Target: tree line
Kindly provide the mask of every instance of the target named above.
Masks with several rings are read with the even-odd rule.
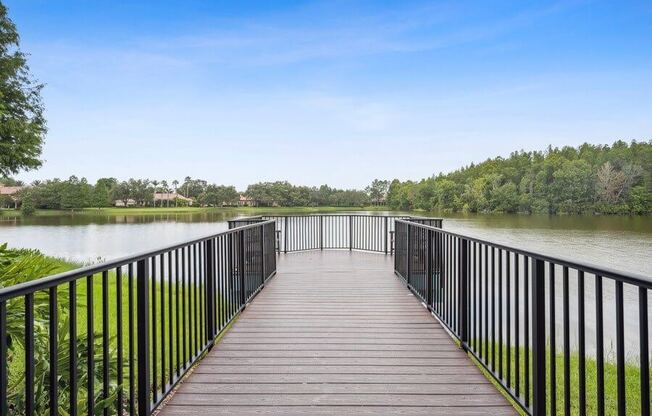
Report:
[[[407,210],[527,213],[564,214],[632,214],[643,215],[652,213],[652,142],[630,142],[618,141],[611,145],[584,144],[578,147],[549,148],[544,151],[515,151],[508,158],[497,157],[444,174],[437,175],[417,181],[375,180],[363,190],[340,189],[324,185],[318,187],[298,186],[285,181],[254,183],[243,192],[249,205],[286,207],[321,206],[359,207],[373,205],[386,205],[393,210]],[[121,200],[123,206],[185,206],[190,198],[194,205],[217,207],[237,205],[241,194],[234,186],[212,184],[202,179],[187,177],[182,181],[135,179],[120,181],[114,178],[102,178],[92,185],[86,179],[73,176],[66,180],[55,179],[35,182],[18,193],[24,211],[39,209],[77,209],[89,207],[108,207]],[[0,179],[6,185],[21,184],[10,179]],[[154,199],[154,193],[168,194],[169,198]]]
[[[182,182],[175,180],[130,179],[126,181],[119,181],[115,178],[99,178],[94,185],[82,177],[73,176],[64,180],[58,178],[34,182],[27,187],[23,182],[8,178],[0,178],[0,186],[25,186],[16,195],[4,195],[0,197],[0,206],[10,207],[14,205],[14,198],[20,201],[23,213],[30,214],[36,209],[74,210],[93,207],[110,207],[121,201],[121,206],[185,206],[192,200],[193,205],[216,207],[237,205],[241,194],[234,186],[213,184],[201,179],[186,177]],[[243,194],[247,197],[246,203],[258,206],[280,206],[284,207],[301,206],[328,206],[359,207],[368,205],[373,201],[380,201],[379,195],[385,195],[390,182],[377,180],[364,191],[339,189],[324,185],[318,187],[296,186],[284,181],[255,183],[249,186]],[[166,197],[156,200],[154,194]]]
[[[390,208],[406,210],[415,209],[449,211],[566,214],[630,214],[643,215],[652,213],[652,142],[631,142],[617,141],[611,145],[594,145],[586,143],[578,147],[550,147],[544,151],[515,151],[508,158],[497,157],[447,173],[416,181],[391,181],[386,200]]]

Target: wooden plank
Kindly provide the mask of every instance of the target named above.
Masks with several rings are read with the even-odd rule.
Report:
[[[301,338],[294,341],[290,338],[261,337],[255,340],[251,340],[234,338],[232,339],[227,337],[220,341],[226,345],[231,344],[244,344],[248,345],[252,343],[275,344],[309,344],[322,345],[326,344],[363,345],[409,345],[413,346],[430,345],[447,345],[451,343],[450,339],[441,338],[421,339],[379,339],[369,338],[359,339],[337,338],[321,337],[323,338]]]
[[[228,357],[221,357],[207,356],[202,363],[209,364],[229,365],[266,366],[331,366],[335,365],[342,366],[393,366],[410,367],[414,366],[429,367],[458,365],[466,365],[468,358],[464,357],[414,358],[374,358],[370,357],[358,358],[347,358],[343,357],[329,358],[279,358],[257,357],[242,358]]]
[[[437,350],[433,351],[429,350],[403,351],[388,351],[384,350],[378,351],[334,350],[315,350],[311,349],[301,350],[284,350],[280,349],[274,350],[233,350],[215,349],[209,353],[206,359],[211,358],[221,359],[227,357],[256,357],[261,358],[265,357],[274,358],[335,358],[339,357],[352,358],[429,358],[433,359],[440,358],[467,358],[466,354],[458,349],[441,351]]]
[[[318,374],[424,374],[439,375],[462,374],[473,374],[478,371],[476,368],[469,367],[466,363],[459,362],[447,365],[427,366],[350,366],[343,365],[327,366],[311,366],[307,365],[283,366],[243,366],[220,364],[214,364],[207,362],[197,367],[193,373],[234,373],[273,374],[297,374],[301,373]]]
[[[451,415],[462,416],[509,416],[517,414],[510,405],[477,407],[405,407],[385,406],[381,407],[355,406],[240,406],[233,407],[229,406],[180,406],[173,402],[162,409],[161,416],[193,416],[197,415],[228,416],[236,415],[241,416],[303,416],[307,415],[320,416],[346,415],[367,416],[386,416],[390,415],[405,416],[447,416]]]
[[[199,406],[206,405],[237,406],[255,405],[282,406],[319,406],[410,406],[449,407],[462,406],[496,406],[505,404],[505,400],[500,394],[496,393],[489,395],[461,394],[434,395],[394,394],[264,394],[260,393],[248,394],[190,394],[179,392],[174,395],[175,405],[188,405]]]
[[[367,351],[422,351],[427,350],[431,351],[454,350],[459,350],[459,348],[451,343],[421,345],[417,346],[410,344],[362,344],[360,343],[346,344],[323,344],[319,345],[319,350],[326,351],[330,350]],[[272,344],[246,343],[224,343],[219,346],[220,350],[298,350],[315,349],[315,344],[310,344],[288,343],[284,344],[280,343]]]
[[[178,393],[197,394],[320,394],[397,394],[420,395],[479,395],[496,394],[495,388],[489,382],[484,383],[456,385],[443,383],[437,384],[422,384],[418,383],[392,384],[325,384],[321,383],[305,384],[296,383],[292,384],[284,383],[252,384],[197,383],[185,383],[178,389]]]
[[[376,339],[380,336],[385,340],[392,340],[396,339],[413,340],[424,339],[428,340],[441,339],[445,339],[450,341],[450,336],[446,333],[442,331],[423,334],[420,336],[417,334],[395,333],[397,334],[384,332],[379,334],[360,332],[297,332],[293,333],[279,332],[264,332],[231,334],[225,338],[231,341],[245,341],[258,340],[273,337],[275,339],[283,339],[288,340],[314,338],[341,339],[354,339],[359,340],[372,339]]]
[[[395,384],[467,384],[488,383],[487,379],[480,373],[461,374],[457,373],[449,374],[444,377],[435,377],[425,374],[412,374],[408,375],[394,374],[282,374],[269,373],[265,374],[227,373],[194,373],[185,383],[225,383],[242,384],[251,383],[255,384],[274,383],[316,383],[320,384],[337,383]]]

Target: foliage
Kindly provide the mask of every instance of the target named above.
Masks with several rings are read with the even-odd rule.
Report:
[[[34,381],[35,389],[35,415],[49,415],[49,399],[47,393],[50,389],[49,378],[50,363],[49,348],[49,297],[46,291],[37,291],[34,295],[34,351],[35,373]],[[0,287],[6,287],[53,274],[68,266],[60,260],[49,258],[34,250],[11,250],[3,243],[0,247]],[[7,325],[8,365],[11,369],[24,360],[25,303],[21,296],[7,300]],[[68,318],[70,313],[66,290],[58,290],[58,297],[58,345],[65,346],[58,350],[57,364],[59,369],[68,369],[70,364],[70,351],[67,347],[70,343],[69,323]],[[86,371],[88,346],[86,336],[77,337],[78,399],[77,406],[81,410],[86,408],[88,400],[86,381],[89,375]],[[25,407],[24,372],[15,372],[16,376],[9,378],[8,398],[10,414],[25,414]],[[95,414],[101,414],[102,410],[113,403],[121,386],[110,385],[109,398],[102,400],[100,390],[94,394]],[[59,373],[58,386],[60,403],[69,403],[71,381],[69,372],[63,371]],[[100,363],[102,359],[102,335],[95,333],[93,337],[95,360]],[[115,380],[117,350],[113,347],[109,350],[111,366],[111,379]],[[96,386],[102,383],[102,366],[96,366],[94,376]],[[67,414],[63,407],[58,410],[61,415]]]
[[[385,205],[394,210],[458,211],[481,212],[568,214],[597,214],[644,215],[652,213],[652,141],[627,143],[619,141],[610,146],[584,144],[578,147],[549,148],[545,151],[514,152],[507,158],[498,157],[445,174],[441,174],[417,181],[391,181],[376,179],[363,191],[353,189],[343,190],[324,185],[318,187],[298,186],[285,181],[261,182],[249,185],[245,193],[254,205],[264,207],[360,207],[372,205]],[[66,180],[55,179],[35,182],[20,193],[25,213],[32,212],[32,208],[77,210],[90,207],[107,207],[120,200],[123,206],[134,205],[138,207],[159,206],[187,206],[189,202],[173,196],[178,194],[194,199],[192,205],[211,207],[231,206],[238,202],[240,195],[234,186],[212,184],[202,179],[185,178],[182,184],[174,179],[169,186],[166,180],[134,179],[119,181],[114,178],[100,178],[94,186],[84,179],[73,176]],[[154,200],[154,193],[172,194],[165,198]],[[17,183],[11,179],[4,178],[2,182]]]
[[[13,207],[15,203],[13,199],[10,195],[0,195],[0,208],[9,208]]]
[[[178,189],[180,194],[188,198],[192,198],[194,199],[198,198],[201,193],[204,192],[207,186],[207,181],[200,179],[193,179],[189,176],[184,179],[184,181]]]
[[[238,202],[239,195],[234,186],[214,185],[211,184],[206,186],[206,187],[198,197],[198,200],[201,205],[217,207],[225,205],[232,205]]]
[[[111,192],[113,188],[117,185],[118,181],[114,178],[100,178],[92,188],[91,192],[90,197],[89,205],[93,207],[108,207],[112,205]]]
[[[365,192],[369,195],[369,197],[373,203],[381,203],[385,201],[389,187],[390,183],[389,181],[385,180],[374,179],[371,184],[371,185],[365,188]]]
[[[30,216],[34,214],[36,209],[33,196],[31,192],[27,192],[23,194],[21,202],[21,213],[25,216]]]
[[[255,201],[259,206],[282,206],[287,207],[310,206],[347,206],[351,207],[368,205],[370,201],[369,197],[366,192],[355,190],[343,190],[329,187],[328,185],[323,185],[319,187],[295,186],[286,181],[279,181],[275,182],[263,182],[249,185],[246,192],[247,196]]]
[[[46,133],[46,122],[43,114],[44,110],[40,93],[43,86],[33,79],[30,74],[25,55],[19,48],[19,36],[15,26],[8,16],[6,7],[0,2],[0,176],[14,174],[21,170],[37,169],[42,163],[40,159],[44,137]]]
[[[558,214],[600,213],[605,214],[631,214],[642,215],[652,213],[652,142],[630,142],[617,141],[611,146],[584,144],[578,147],[549,148],[543,152],[514,152],[507,158],[497,157],[478,164],[473,164],[447,174],[440,174],[417,182],[393,180],[389,186],[387,201],[390,208],[403,210],[416,209],[450,211],[489,212],[514,212]]]

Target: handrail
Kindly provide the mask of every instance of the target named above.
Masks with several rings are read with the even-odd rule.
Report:
[[[648,297],[652,280],[647,276],[617,271],[594,265],[532,252],[408,221],[396,220],[396,237],[395,272],[461,344],[505,391],[524,412],[537,416],[546,414],[547,409],[570,415],[571,409],[584,415],[589,407],[599,414],[605,414],[605,410],[623,415],[627,412],[650,414]],[[616,347],[616,400],[607,402],[605,398],[605,376],[606,372],[605,347],[611,340]],[[626,352],[638,351],[639,399],[632,399],[626,388]],[[589,381],[587,360],[595,360],[595,380]],[[571,351],[571,328],[577,330],[578,351]],[[638,318],[629,307],[629,317],[625,318],[625,304],[635,304],[638,300]],[[588,351],[587,334],[595,334],[595,353]],[[587,303],[595,306],[595,321],[587,320]],[[636,320],[639,328],[625,330],[626,324]],[[587,393],[587,385],[596,385],[595,397]],[[571,382],[571,373],[579,373],[579,385]],[[595,283],[593,291],[586,291],[586,281]],[[573,403],[571,391],[575,391],[580,399]],[[558,373],[557,362],[564,364]],[[615,339],[610,339],[608,333],[615,333]],[[616,408],[609,408],[610,403],[616,403]],[[570,291],[577,286],[576,293]]]
[[[393,237],[395,220],[402,219],[413,221],[426,222],[430,225],[441,227],[443,218],[416,217],[401,215],[331,214],[306,214],[302,215],[265,215],[232,220],[233,225],[271,219],[276,220],[277,250],[284,253],[312,250],[356,250],[376,252],[388,254],[393,254]]]
[[[528,257],[569,267],[569,268],[582,269],[586,272],[592,274],[598,274],[602,276],[620,280],[626,283],[635,284],[641,284],[652,290],[652,277],[637,273],[616,270],[608,267],[571,259],[561,256],[545,254],[522,249],[512,246],[483,239],[465,234],[442,229],[438,226],[438,232],[447,235],[463,238],[468,241],[484,244],[488,244],[494,247],[520,254]],[[432,227],[413,221],[409,221],[417,227],[427,229]]]
[[[94,414],[100,405],[104,414],[123,414],[146,416],[156,409],[195,363],[211,348],[215,340],[276,272],[275,223],[271,220],[236,228],[184,242],[1,289],[0,294],[0,416],[18,413],[32,414],[48,412],[55,416],[61,409],[72,415],[83,413]],[[8,365],[9,347],[24,344],[23,354],[12,354],[15,360],[24,355],[21,375],[9,374],[17,368]],[[69,359],[68,369],[57,368],[62,353]],[[37,365],[36,358],[47,357],[48,366]],[[48,387],[35,385],[37,380],[48,379]],[[36,396],[36,391],[47,391],[47,397]],[[59,387],[64,385],[66,395],[60,396]],[[17,379],[22,381],[17,391],[14,385]],[[46,333],[35,328],[48,327]],[[82,406],[79,401],[90,396]],[[22,324],[25,330],[17,333]]]
[[[200,237],[181,243],[166,246],[146,251],[133,255],[120,257],[115,259],[93,264],[68,271],[22,283],[4,288],[0,288],[0,302],[11,297],[24,295],[31,291],[45,289],[91,274],[96,274],[108,269],[111,269],[122,265],[158,255],[167,252],[194,244],[199,243],[221,236],[235,233],[269,223],[273,223],[273,220],[267,220],[254,224],[250,224],[238,227],[238,230],[231,229],[215,234],[211,234]]]

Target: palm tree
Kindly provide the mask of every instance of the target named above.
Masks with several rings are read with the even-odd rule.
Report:
[[[172,181],[172,184],[174,188],[174,192],[176,195],[177,191],[177,188],[179,184],[179,181],[175,179],[175,180]],[[177,205],[177,199],[175,195],[175,208]]]
[[[188,188],[192,179],[190,176],[186,176],[184,180],[185,188],[185,197],[188,197]]]
[[[170,189],[168,184],[166,180],[162,180],[161,182],[161,186],[163,191],[166,192],[166,198],[167,206],[169,209],[169,203]]]
[[[159,188],[158,189],[159,182],[156,180],[152,180],[152,182],[151,182],[154,188],[154,193],[156,194],[158,192]],[[156,207],[156,199],[154,199],[154,207]]]

